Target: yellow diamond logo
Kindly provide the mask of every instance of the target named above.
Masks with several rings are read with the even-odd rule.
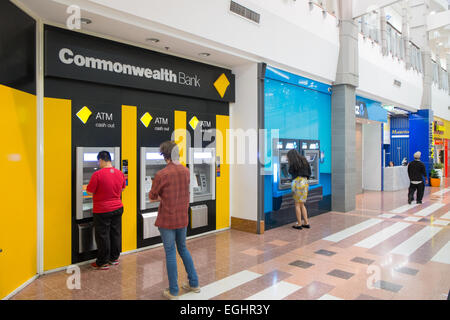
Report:
[[[191,128],[195,130],[199,122],[199,121],[195,115],[190,121],[189,123],[191,127]]]
[[[141,118],[140,120],[145,127],[148,128],[149,125],[153,118],[152,117],[147,111]]]
[[[225,74],[223,74],[214,82],[214,86],[222,98],[223,98],[230,83]]]
[[[85,124],[88,120],[92,113],[85,105],[81,110],[79,110],[77,114],[76,114],[81,121]]]

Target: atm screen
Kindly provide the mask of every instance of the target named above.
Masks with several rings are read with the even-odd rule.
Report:
[[[283,146],[282,142],[278,142],[277,148],[280,149],[284,148],[283,147]]]
[[[282,155],[281,160],[281,162],[287,162],[288,160],[287,159],[287,155]]]
[[[290,143],[286,143],[286,149],[294,149],[295,147],[294,148],[294,143],[292,142],[288,142]]]
[[[200,176],[198,173],[196,176],[197,186],[201,186],[201,183]]]
[[[316,150],[317,148],[317,144],[310,144],[310,149],[312,150]]]
[[[308,149],[308,146],[306,142],[303,142],[302,145],[302,149]]]
[[[288,169],[287,166],[282,166],[281,168],[281,172],[283,177],[289,177]]]

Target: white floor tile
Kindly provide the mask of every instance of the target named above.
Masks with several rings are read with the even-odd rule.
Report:
[[[256,294],[249,297],[244,300],[281,300],[286,297],[303,287],[297,285],[282,281]]]
[[[366,248],[372,248],[391,237],[396,234],[400,232],[410,226],[411,226],[411,224],[403,222],[398,222],[367,238],[354,245],[356,246]]]
[[[433,238],[438,232],[442,230],[442,227],[427,226],[421,230],[405,241],[390,251],[390,253],[399,254],[407,256],[411,255],[415,251],[419,248],[429,240]]]
[[[363,222],[353,226],[331,235],[323,239],[324,240],[335,242],[338,242],[353,235],[371,227],[379,223],[384,221],[385,220],[377,219],[370,219]]]
[[[245,270],[220,280],[216,281],[201,288],[201,293],[196,293],[190,292],[183,295],[179,296],[179,300],[207,300],[212,298],[232,289],[257,278],[261,276],[261,274],[256,273],[249,271]]]

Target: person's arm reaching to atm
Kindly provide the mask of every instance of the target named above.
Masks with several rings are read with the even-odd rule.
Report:
[[[153,178],[151,190],[149,193],[149,196],[150,202],[157,202],[161,201],[160,195],[162,188],[162,182],[160,177],[157,173],[154,179]]]
[[[97,188],[98,182],[97,174],[95,172],[92,176],[88,185],[86,188],[86,193],[91,196],[94,194]]]

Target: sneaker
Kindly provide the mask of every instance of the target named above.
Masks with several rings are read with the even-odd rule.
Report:
[[[192,291],[193,292],[198,293],[200,292],[200,288],[199,286],[195,287],[191,287],[188,283],[182,285],[182,288],[188,291]]]
[[[165,289],[163,292],[163,296],[170,300],[178,300],[178,296],[175,296],[171,294],[169,289]]]
[[[108,270],[109,268],[110,267],[106,264],[102,265],[103,266],[99,266],[95,263],[97,262],[93,262],[92,264],[91,262],[91,266],[96,269],[99,270]]]
[[[118,265],[119,264],[119,260],[117,259],[118,260],[109,261],[108,264],[114,266],[114,265]]]

